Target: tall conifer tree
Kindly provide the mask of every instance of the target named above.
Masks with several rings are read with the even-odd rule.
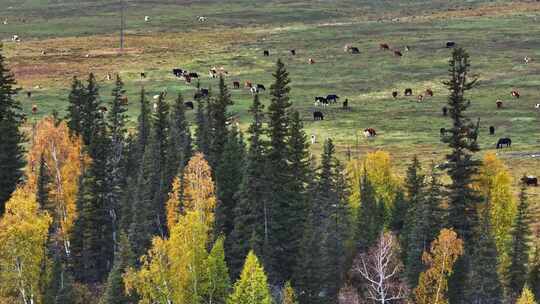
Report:
[[[25,165],[25,150],[23,144],[27,141],[20,128],[25,118],[19,101],[15,100],[15,95],[21,90],[16,87],[16,80],[8,67],[0,44],[0,218],[3,214],[5,209],[5,205],[8,200],[23,176],[23,169]]]
[[[450,80],[445,83],[449,91],[448,104],[450,117],[452,121],[452,126],[449,130],[449,135],[442,138],[443,142],[448,144],[451,151],[446,157],[447,161],[446,168],[451,181],[448,187],[448,212],[449,226],[453,228],[465,244],[465,254],[459,258],[449,283],[449,301],[454,304],[464,302],[465,283],[469,271],[470,255],[469,249],[474,248],[472,242],[474,229],[478,224],[478,215],[477,206],[481,199],[472,186],[480,164],[479,160],[474,159],[474,155],[479,149],[477,142],[477,132],[476,127],[466,115],[466,111],[470,106],[471,102],[465,97],[466,92],[474,88],[477,79],[469,80],[470,63],[469,56],[463,48],[458,48],[453,51],[449,64],[449,72]]]

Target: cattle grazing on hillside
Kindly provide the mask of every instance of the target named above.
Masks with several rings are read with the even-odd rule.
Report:
[[[141,72],[140,74],[140,78],[142,79],[146,78],[146,73],[145,72]]]
[[[209,19],[207,17],[201,16],[197,16],[197,20],[200,22],[205,22]]]
[[[32,92],[31,91],[27,91],[26,94],[27,94],[27,98],[31,98],[32,96]]]
[[[338,95],[334,94],[330,94],[326,96],[326,99],[328,102],[337,103],[337,99],[341,98]]]
[[[248,80],[249,81],[245,81],[244,86],[246,88],[252,88],[253,86],[252,82]]]
[[[452,48],[456,46],[456,43],[453,41],[449,41],[447,42],[446,43],[446,48]]]
[[[264,85],[262,84],[257,84],[256,86],[257,92],[261,91],[265,91],[266,89]]]
[[[358,47],[351,47],[350,50],[351,54],[360,54],[360,51]]]
[[[517,90],[513,90],[512,92],[511,90],[511,95],[516,98],[518,99],[520,98],[520,94]]]
[[[186,83],[191,83],[191,77],[189,75],[185,74],[183,76]]]
[[[430,88],[426,89],[425,94],[425,95],[429,97],[433,97],[434,93],[433,93],[432,89],[428,89]]]
[[[497,100],[496,103],[496,105],[497,109],[501,109],[503,106],[503,102],[501,100]]]
[[[444,128],[440,128],[440,136],[446,136],[447,130]]]
[[[376,136],[377,134],[374,128],[366,128],[363,133],[366,138],[371,138]]]
[[[349,104],[348,99],[345,99],[345,100],[342,104],[343,109],[347,109],[349,108]]]
[[[495,133],[495,127],[494,126],[490,126],[489,129],[489,133],[490,135],[494,135]]]
[[[404,91],[404,95],[407,96],[412,96],[413,94],[413,92],[411,88],[406,88]]]
[[[315,60],[311,58],[309,58],[308,61],[309,64],[315,64]]]
[[[17,35],[12,35],[12,39],[10,39],[14,42],[20,42],[20,37]]]
[[[324,120],[324,115],[323,113],[319,111],[315,111],[314,113],[313,111],[313,119],[316,121],[320,120]]]
[[[252,95],[256,95],[258,92],[257,88],[256,87],[253,87],[249,88],[250,92]]]
[[[316,137],[313,133],[311,136],[311,143],[312,145],[316,143]]]
[[[239,89],[240,87],[240,82],[238,81],[234,81],[233,84],[233,88],[235,89]]]
[[[121,95],[120,100],[121,104],[126,105],[128,105],[129,101],[128,96],[124,96],[126,95],[122,96]]]
[[[32,105],[32,110],[31,108],[32,114],[36,114],[38,110],[38,108],[36,104]]]
[[[149,22],[150,21],[150,17],[149,16],[145,16],[144,19],[145,22]]]
[[[498,149],[506,147],[511,147],[512,142],[510,138],[500,138],[497,143],[496,146],[497,150]]]
[[[423,102],[424,98],[424,96],[420,94],[420,95],[417,96],[417,101],[419,102]]]
[[[188,72],[188,76],[191,78],[197,78],[198,80],[199,76],[198,73],[194,72],[190,72],[189,74]]]
[[[174,76],[179,78],[183,76],[186,71],[182,70],[184,69],[178,68],[173,68],[172,72]]]
[[[406,45],[405,47],[405,51],[408,52],[410,51],[410,46]]]
[[[526,176],[526,175],[522,177],[521,180],[522,183],[527,186],[533,186],[537,187],[538,185],[538,178],[535,176]]]
[[[527,56],[525,56],[524,59],[525,64],[528,64],[531,60],[531,58]]]
[[[393,54],[395,54],[393,55],[397,57],[401,57],[403,56],[402,52],[398,50],[394,50]]]
[[[536,109],[540,110],[540,103],[537,103],[535,106]]]
[[[270,56],[270,54],[269,50],[264,50],[263,52],[263,56],[267,56],[266,57]]]
[[[295,49],[291,49],[290,52],[291,55],[294,56],[296,55],[296,50]]]
[[[188,101],[184,103],[184,107],[187,109],[189,109],[193,110],[194,108],[194,103],[192,101]]]
[[[442,109],[442,112],[443,116],[447,116],[448,112],[448,109],[445,105]]]
[[[398,97],[398,92],[397,91],[393,91],[392,94],[392,96],[394,99]]]
[[[390,49],[389,45],[385,43],[381,43],[380,45],[379,43],[379,48],[382,50],[388,50]]]

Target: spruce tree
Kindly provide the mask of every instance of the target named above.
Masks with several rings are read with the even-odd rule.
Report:
[[[303,129],[303,125],[298,111],[289,112],[290,122],[289,135],[287,140],[289,169],[291,173],[291,177],[287,185],[289,193],[289,201],[286,221],[289,228],[289,238],[287,244],[283,244],[285,250],[283,258],[287,264],[294,268],[298,259],[304,227],[297,224],[304,222],[309,211],[307,202],[308,198],[307,187],[314,173],[309,171],[311,170],[310,163],[309,146],[306,133]]]
[[[5,208],[5,204],[8,200],[23,176],[23,169],[26,164],[25,159],[25,150],[23,145],[26,141],[26,138],[21,130],[21,127],[25,119],[20,102],[14,98],[21,89],[15,88],[16,84],[16,80],[7,65],[5,58],[2,53],[2,48],[0,43],[0,217],[4,214]]]
[[[87,81],[87,85],[84,90],[84,93],[82,97],[82,102],[80,110],[80,114],[81,134],[84,144],[88,146],[91,142],[93,136],[95,132],[94,128],[96,128],[99,123],[98,121],[100,116],[103,115],[100,112],[100,107],[101,103],[99,95],[99,87],[96,79],[92,72],[90,73]]]
[[[235,283],[233,292],[228,299],[227,304],[272,304],[272,299],[268,285],[267,278],[263,267],[259,262],[257,256],[251,251],[246,258],[243,270],[239,280]]]
[[[130,247],[128,239],[126,234],[120,233],[119,240],[118,250],[115,254],[114,264],[107,280],[104,293],[100,303],[103,304],[114,304],[135,303],[135,298],[126,294],[123,277],[122,277],[127,268],[132,265],[135,257],[134,257]]]
[[[225,304],[230,292],[231,286],[228,270],[225,260],[224,245],[223,237],[219,237],[216,241],[211,250],[206,261],[207,265],[207,282],[203,288],[205,289],[202,296],[204,303],[208,303]]]
[[[263,112],[263,106],[260,102],[258,95],[255,95],[253,103],[250,110],[252,117],[252,122],[248,130],[249,138],[249,148],[245,160],[245,165],[242,182],[239,189],[238,196],[238,200],[234,212],[234,228],[231,235],[231,242],[226,251],[227,255],[227,259],[232,278],[237,278],[240,272],[244,260],[250,249],[254,250],[258,255],[262,254],[262,245],[268,225],[268,210],[266,198],[268,192],[265,177],[265,168],[267,144],[262,137],[264,113]]]
[[[229,238],[234,226],[234,211],[236,207],[238,198],[236,194],[238,191],[242,181],[245,153],[245,147],[242,135],[235,126],[233,127],[227,136],[224,150],[220,158],[218,167],[215,171],[217,194],[218,201],[215,213],[215,217],[216,233],[224,235],[226,239]]]
[[[449,136],[443,136],[442,141],[448,145],[451,151],[446,157],[447,161],[445,167],[451,180],[448,190],[448,212],[449,226],[455,230],[460,238],[464,241],[466,252],[456,263],[455,268],[449,283],[449,298],[451,303],[462,303],[464,299],[465,286],[469,267],[470,252],[467,250],[473,248],[473,232],[478,223],[477,205],[481,202],[481,198],[472,186],[480,164],[479,160],[474,159],[474,155],[479,149],[477,142],[477,133],[474,125],[466,115],[466,111],[470,106],[471,102],[465,98],[465,93],[475,87],[476,79],[469,81],[469,73],[470,67],[469,56],[463,48],[458,48],[453,51],[449,64],[449,72],[450,80],[444,83],[450,92],[448,99],[449,115],[452,121],[452,127],[448,130]]]
[[[76,304],[76,298],[73,286],[73,280],[70,273],[66,270],[59,256],[55,254],[52,263],[51,271],[49,280],[47,285],[43,292],[43,304]]]
[[[196,116],[196,127],[195,134],[197,150],[201,152],[205,155],[209,155],[210,151],[211,133],[211,128],[209,120],[208,112],[210,108],[209,104],[209,98],[196,98],[197,105]]]
[[[342,175],[343,168],[335,156],[335,147],[329,138],[325,143],[321,166],[317,175],[317,180],[306,225],[295,276],[295,283],[301,291],[300,298],[302,303],[333,303],[337,301],[338,292],[344,280],[344,272],[345,260],[347,256],[345,244],[349,237],[349,223],[350,215],[348,209],[345,180]]]
[[[123,83],[118,75],[112,93],[113,100],[109,103],[109,109],[107,117],[107,122],[108,132],[110,139],[110,144],[109,155],[107,158],[107,183],[110,191],[106,194],[106,205],[110,218],[112,230],[113,246],[117,243],[118,219],[121,210],[121,200],[123,196],[123,191],[126,181],[126,156],[125,152],[127,127],[127,117],[126,113],[127,109],[123,101],[125,91],[123,87]]]
[[[170,114],[169,143],[167,154],[168,159],[166,167],[169,171],[167,184],[171,184],[175,176],[179,176],[182,177],[182,171],[192,155],[192,141],[188,122],[185,116],[185,109],[183,97],[180,93],[174,103]]]
[[[86,93],[85,88],[82,82],[75,76],[74,76],[72,80],[71,89],[68,97],[68,101],[69,105],[67,111],[66,117],[65,118],[71,135],[79,136],[82,132],[82,123],[81,119],[83,103],[83,100]]]
[[[472,250],[471,259],[471,269],[469,273],[468,281],[466,291],[467,303],[480,304],[498,304],[503,303],[503,291],[497,270],[498,256],[497,249],[490,225],[488,209],[485,208],[481,222],[481,226],[476,229],[474,239],[475,246]]]
[[[411,288],[417,285],[420,273],[426,269],[422,259],[423,252],[428,250],[431,243],[437,236],[440,230],[443,226],[442,219],[443,214],[441,205],[442,203],[442,191],[438,176],[433,168],[428,182],[422,182],[423,185],[419,188],[414,187],[415,191],[421,191],[416,193],[416,201],[411,202],[416,205],[411,207],[407,217],[408,224],[406,240],[407,239],[406,247],[402,250],[407,252],[404,260],[405,268],[405,274],[408,284]],[[409,187],[412,183],[414,174],[411,170],[408,175]],[[409,199],[414,197],[409,192]],[[412,192],[412,187],[408,189]],[[417,171],[417,177],[420,176]]]
[[[211,135],[208,159],[209,163],[212,168],[218,168],[220,160],[226,145],[228,132],[227,125],[228,114],[227,113],[227,107],[233,104],[227,85],[225,84],[225,80],[223,76],[220,76],[219,81],[218,93],[216,97],[211,99],[208,105],[210,112],[209,126],[211,131]],[[219,183],[219,181],[216,176],[216,182]]]
[[[106,196],[110,190],[107,183],[107,158],[109,154],[110,143],[103,114],[99,114],[93,129],[92,140],[88,148],[88,154],[92,161],[85,170],[81,179],[77,201],[77,212],[78,216],[74,223],[71,239],[71,250],[72,268],[76,280],[83,283],[100,283],[105,279],[113,260],[113,250],[112,227],[106,203]]]
[[[375,196],[375,191],[372,183],[369,179],[366,168],[364,171],[360,186],[361,199],[360,206],[358,213],[356,228],[357,244],[357,251],[365,254],[378,238],[384,227],[384,206],[379,202],[377,200]]]
[[[515,299],[521,292],[526,282],[528,270],[529,245],[530,235],[531,237],[529,206],[525,187],[522,186],[519,197],[519,202],[516,216],[512,225],[510,251],[509,250],[510,263],[506,272],[506,278],[508,295],[511,299]]]
[[[292,179],[293,174],[290,169],[288,161],[289,154],[288,141],[290,122],[287,112],[291,104],[289,100],[290,86],[289,75],[282,62],[278,59],[276,70],[273,76],[275,80],[270,88],[271,102],[268,108],[268,126],[269,146],[267,156],[268,193],[267,197],[269,212],[268,231],[265,237],[265,251],[262,259],[269,275],[270,281],[274,284],[283,284],[290,276],[295,258],[290,255],[295,253],[288,250],[288,244],[297,242],[297,234],[290,233],[289,217],[297,217],[297,215],[288,213],[296,208],[297,201],[290,201],[291,192],[288,186]]]
[[[530,269],[528,279],[528,285],[530,288],[536,299],[540,299],[540,245],[538,241],[535,249],[535,253],[530,263]]]
[[[140,96],[140,111],[138,117],[136,130],[138,132],[134,135],[128,135],[126,142],[126,153],[125,168],[129,170],[133,174],[128,174],[126,169],[126,190],[121,202],[121,213],[119,226],[120,230],[126,231],[130,232],[130,227],[134,216],[131,212],[141,212],[135,209],[134,203],[139,201],[135,198],[139,196],[141,188],[141,183],[142,165],[144,161],[143,157],[148,144],[151,126],[151,117],[150,104],[146,97],[145,89],[141,89]]]

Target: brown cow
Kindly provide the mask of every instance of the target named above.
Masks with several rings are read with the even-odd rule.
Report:
[[[432,90],[428,88],[427,90],[426,88],[425,94],[426,96],[433,97],[433,93],[434,94]]]
[[[516,98],[519,99],[520,97],[520,95],[518,91],[517,90],[513,90],[512,92],[511,90],[511,95]]]
[[[239,89],[240,87],[240,82],[238,81],[234,81],[233,84],[233,88],[235,89]]]
[[[398,50],[394,50],[394,56],[398,57],[402,57],[404,55]]]
[[[252,82],[250,81],[245,81],[245,88],[252,88],[253,86]]]
[[[375,130],[376,129],[370,128],[366,128],[364,131],[364,136],[367,138],[371,138],[376,136],[377,134]]]
[[[418,95],[417,97],[417,101],[420,102],[422,102],[424,100],[424,96],[422,95]]]
[[[390,49],[389,45],[385,43],[381,43],[379,46],[380,49],[383,50],[388,50]]]
[[[504,103],[500,100],[497,100],[496,103],[496,105],[498,109],[502,108],[503,104]]]
[[[37,105],[33,104],[35,105],[32,105],[32,111],[31,109],[32,113],[32,114],[36,114],[38,110],[38,109]]]
[[[121,96],[120,101],[123,105],[127,105],[128,103],[128,97],[126,96]]]

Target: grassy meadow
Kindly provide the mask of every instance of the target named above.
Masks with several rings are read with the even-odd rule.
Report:
[[[540,175],[540,111],[534,107],[540,100],[540,29],[537,25],[540,17],[540,2],[482,1],[400,1],[396,0],[292,1],[127,1],[127,22],[126,51],[118,55],[118,1],[90,1],[0,0],[0,4],[10,9],[0,10],[0,20],[7,18],[9,24],[0,26],[0,38],[5,40],[4,51],[23,91],[32,90],[33,96],[29,100],[24,93],[19,96],[28,114],[34,103],[40,108],[34,120],[55,110],[61,113],[65,110],[70,79],[74,76],[85,77],[90,70],[101,80],[102,99],[108,100],[113,81],[105,81],[105,73],[119,73],[126,84],[130,103],[128,112],[134,119],[138,111],[138,93],[143,86],[150,97],[166,89],[169,101],[180,92],[190,101],[195,87],[173,77],[170,69],[179,67],[200,73],[202,87],[217,87],[217,80],[208,78],[208,69],[222,66],[229,71],[228,81],[234,102],[229,112],[240,120],[242,129],[251,121],[247,110],[253,98],[246,89],[232,90],[232,82],[249,80],[270,87],[275,62],[279,57],[285,62],[290,73],[294,108],[301,112],[308,136],[315,135],[318,141],[311,149],[318,155],[323,141],[328,136],[336,140],[340,155],[345,158],[349,150],[353,156],[380,149],[390,151],[400,169],[415,153],[426,163],[443,159],[446,149],[440,142],[439,128],[449,126],[449,118],[442,116],[441,109],[445,104],[448,93],[442,83],[447,77],[448,61],[451,51],[444,46],[450,39],[470,52],[473,73],[479,76],[479,84],[469,95],[472,105],[468,113],[473,119],[480,118],[481,130],[479,139],[483,152],[494,151],[496,141],[501,137],[512,137],[513,148],[497,152],[507,163],[516,177],[526,174]],[[340,103],[323,109],[314,106],[314,97],[336,94],[349,100],[350,110],[343,110]],[[379,50],[379,43],[386,43],[405,54],[401,58],[393,56],[392,52]],[[361,131],[369,127],[375,128],[379,134],[375,140],[364,140]],[[435,96],[418,103],[415,96],[429,87]],[[346,43],[360,48],[360,54],[345,53],[343,48]],[[325,120],[314,122],[312,116],[314,110],[324,111]],[[414,97],[403,97],[404,88],[413,88]],[[8,41],[12,34],[18,34],[23,41],[16,43]],[[522,93],[519,100],[511,97],[510,92],[515,89]],[[496,136],[489,136],[488,126],[496,126]],[[196,15],[209,17],[206,23],[197,22]],[[503,109],[497,109],[495,103],[500,98],[504,103]],[[530,193],[540,201],[540,191],[536,189]],[[391,95],[394,89],[401,93],[395,101]],[[268,103],[268,92],[262,92],[262,101]],[[534,59],[528,65],[523,62],[525,55]],[[147,74],[147,79],[139,79],[140,71]],[[263,57],[263,50],[270,50],[270,57]],[[290,48],[297,51],[296,57],[289,54]],[[308,58],[313,58],[317,63],[308,65]],[[144,23],[144,15],[150,16],[150,22]],[[411,51],[403,51],[407,44]]]

